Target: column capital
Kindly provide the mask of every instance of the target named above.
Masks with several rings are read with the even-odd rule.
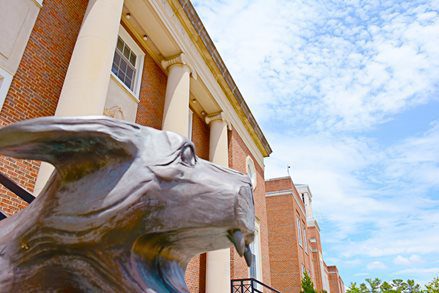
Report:
[[[205,119],[206,124],[210,124],[211,122],[220,120],[221,121],[225,122],[225,125],[226,123],[228,129],[230,130],[232,129],[230,121],[223,111],[219,111],[221,112],[211,113],[213,114],[208,114]]]
[[[197,74],[195,70],[188,60],[188,59],[184,53],[181,53],[177,55],[163,60],[161,62],[162,67],[166,70],[172,66],[173,65],[179,64],[182,65],[186,65],[189,69],[191,76],[195,79],[197,79]]]

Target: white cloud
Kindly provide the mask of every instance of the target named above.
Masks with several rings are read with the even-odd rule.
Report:
[[[408,257],[404,257],[404,256],[399,255],[395,257],[393,261],[395,265],[402,265],[406,266],[415,264],[420,263],[422,262],[422,258],[420,256],[416,255],[412,255]]]
[[[439,17],[432,7],[434,3],[412,1],[408,4],[383,1],[372,4],[368,2],[342,2],[290,1],[283,0],[273,1],[256,0],[252,1],[194,1],[205,20],[206,25],[246,98],[259,119],[281,121],[290,125],[306,122],[309,127],[326,131],[343,130],[361,130],[386,121],[394,114],[432,99],[438,90],[439,74]]]
[[[369,273],[365,272],[360,272],[362,273],[357,273],[353,275],[356,277],[365,277],[371,275]]]
[[[286,165],[292,165],[291,173],[295,183],[308,183],[314,196],[313,201],[315,215],[321,225],[330,226],[331,230],[322,229],[322,238],[326,248],[331,250],[345,267],[351,267],[345,262],[354,257],[380,257],[404,255],[409,254],[408,260],[414,263],[418,261],[418,255],[439,254],[439,246],[427,243],[439,243],[439,234],[432,232],[432,227],[439,226],[438,199],[425,196],[426,192],[438,184],[439,179],[431,176],[439,166],[439,158],[436,150],[439,143],[439,128],[437,123],[433,123],[430,129],[424,133],[407,139],[400,143],[379,151],[373,141],[355,138],[337,137],[326,134],[318,134],[308,136],[280,135],[272,135],[271,140],[277,147],[271,158],[267,160],[267,178],[286,175]],[[428,167],[429,171],[421,171]]]
[[[395,273],[395,275],[414,274],[420,274],[433,273],[434,275],[438,275],[439,273],[439,267],[435,267],[431,268],[411,268],[402,270]]]
[[[374,262],[371,262],[367,265],[367,269],[370,270],[382,270],[387,268],[387,267],[383,262],[377,261],[372,261]]]

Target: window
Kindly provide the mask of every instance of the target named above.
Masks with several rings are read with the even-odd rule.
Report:
[[[257,176],[254,163],[250,156],[247,156],[246,161],[246,165],[247,173],[251,180],[253,191],[256,187],[257,181]]]
[[[138,97],[140,87],[140,83],[143,66],[144,53],[122,26],[120,29],[112,65],[112,72],[123,85]]]
[[[308,251],[308,246],[306,232],[305,227],[303,230],[303,235],[304,247],[306,254]]]
[[[305,204],[305,197],[303,192],[301,195],[303,203]]]
[[[250,244],[250,248],[252,252],[252,263],[249,270],[250,270],[250,277],[262,281],[262,274],[261,261],[260,240],[260,225],[258,220],[256,220],[255,225],[255,234],[254,241]],[[261,290],[261,287],[260,289],[258,285],[258,289]]]
[[[0,69],[0,110],[1,110],[6,97],[10,86],[12,81],[12,75],[10,74],[6,71],[1,68]]]
[[[301,218],[297,217],[297,223],[298,239],[299,245],[302,246],[302,237],[301,233],[302,235],[301,230],[300,219]]]

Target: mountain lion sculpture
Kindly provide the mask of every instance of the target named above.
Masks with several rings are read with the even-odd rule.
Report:
[[[196,157],[193,144],[188,140],[176,134],[103,117],[66,118],[48,117],[20,122],[0,129],[0,154],[17,158],[46,161],[54,165],[56,169],[40,194],[26,209],[0,222],[0,292],[13,292],[57,291],[66,292],[188,292],[184,279],[184,273],[189,260],[199,253],[228,247],[233,243],[238,252],[250,264],[251,254],[248,244],[253,241],[255,226],[254,205],[250,180],[247,176],[200,159]]]

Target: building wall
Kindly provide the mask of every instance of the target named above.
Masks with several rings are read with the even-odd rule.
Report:
[[[269,245],[272,286],[282,292],[300,292],[300,273],[298,256],[296,224],[294,213],[294,199],[289,195],[281,195],[279,196],[267,197],[267,205],[269,236]]]
[[[144,61],[144,65],[140,90],[140,99],[137,111],[136,123],[143,125],[152,127],[161,130],[164,107],[167,81],[167,76],[155,62],[149,54],[145,54]]]
[[[250,156],[254,162],[257,176],[257,184],[254,193],[255,206],[256,216],[260,222],[261,255],[262,277],[262,282],[269,285],[271,284],[270,266],[268,242],[268,235],[267,212],[265,197],[264,170],[263,166],[259,165],[239,135],[236,130],[232,129],[229,133],[229,164],[230,168],[246,173],[246,160],[247,156]],[[244,278],[249,276],[249,270],[243,257],[242,259],[233,248],[231,251],[231,279]]]
[[[310,242],[312,253],[312,258],[314,273],[313,281],[315,289],[320,292],[323,288],[322,277],[323,277],[322,273],[321,262],[322,248],[320,240],[320,234],[318,228],[315,226],[308,226],[307,232]]]
[[[330,289],[330,293],[343,293],[345,292],[344,288],[344,284],[339,274],[338,270],[336,266],[328,266],[328,276]]]
[[[269,243],[272,281],[274,287],[283,292],[299,292],[301,287],[302,271],[302,266],[313,279],[314,273],[312,258],[312,254],[309,237],[304,237],[304,230],[307,230],[305,206],[290,177],[285,177],[266,181],[268,224],[269,222]],[[297,221],[300,220],[300,233],[298,232]],[[299,243],[299,234],[302,242],[301,246]],[[279,194],[275,195],[277,191]]]
[[[21,120],[45,116],[50,116],[54,114],[65,76],[88,1],[84,0],[46,0],[39,13],[22,58],[0,113],[0,125],[4,126]],[[2,172],[32,193],[40,163],[35,161],[19,160],[4,157],[0,157],[0,168]],[[0,185],[0,206],[7,214],[12,214],[25,207],[25,203],[20,199]]]

